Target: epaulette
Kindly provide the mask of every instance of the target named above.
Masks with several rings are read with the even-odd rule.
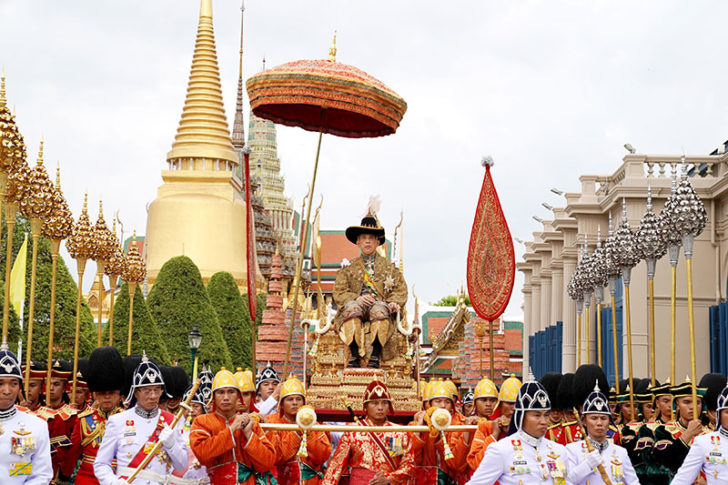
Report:
[[[663,425],[663,427],[672,437],[676,439],[679,438],[682,433],[683,429],[673,422]]]
[[[95,413],[95,409],[91,408],[88,408],[80,413],[76,416],[80,419],[93,414]]]
[[[78,410],[69,405],[64,403],[62,407],[56,410],[56,415],[60,417],[63,421],[67,421],[78,413]]]
[[[16,405],[16,409],[21,412],[38,417],[44,421],[48,421],[48,417],[44,415],[39,414],[35,411],[33,411],[28,408],[22,406]]]
[[[577,424],[577,421],[570,421],[568,422],[564,421],[560,424],[565,427],[567,426],[571,426]]]

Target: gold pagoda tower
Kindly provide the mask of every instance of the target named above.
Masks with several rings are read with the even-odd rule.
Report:
[[[244,288],[247,283],[246,250],[246,214],[244,200],[240,195],[241,181],[234,175],[240,163],[239,157],[233,146],[224,110],[212,20],[212,0],[201,0],[199,23],[185,102],[179,126],[171,150],[167,155],[167,170],[162,171],[163,184],[159,187],[157,197],[149,206],[146,233],[146,250],[149,286],[153,285],[163,264],[172,257],[183,255],[190,257],[198,267],[205,282],[217,271],[228,271],[233,275],[239,287]]]

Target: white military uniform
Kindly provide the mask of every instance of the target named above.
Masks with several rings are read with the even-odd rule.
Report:
[[[728,432],[722,428],[720,430],[708,434],[695,437],[687,456],[671,483],[676,485],[685,484],[692,485],[702,470],[706,474],[707,485],[728,483]]]
[[[206,485],[210,483],[209,477],[205,466],[202,466],[196,458],[189,445],[189,429],[184,428],[182,431],[183,440],[187,448],[188,458],[187,467],[181,477],[176,476],[179,472],[169,476],[169,485]]]
[[[567,449],[562,445],[544,438],[535,438],[521,431],[492,444],[488,447],[478,468],[468,483],[472,485],[490,485],[498,481],[501,485],[554,484],[565,485],[567,476]]]
[[[115,485],[119,482],[117,477],[128,476],[135,470],[128,466],[139,450],[148,445],[148,440],[154,432],[159,420],[159,410],[151,416],[136,406],[110,417],[106,425],[106,431],[102,440],[94,465],[94,471],[101,485]],[[171,448],[161,447],[161,451],[136,478],[133,483],[141,485],[162,485],[166,483],[173,467],[176,470],[183,470],[187,467],[188,459],[188,453],[181,432],[185,422],[181,419],[175,428],[175,444]],[[112,468],[112,462],[115,458],[117,462],[116,474]]]
[[[613,485],[639,485],[639,481],[627,453],[624,448],[607,441],[606,448],[600,451],[603,467]],[[589,453],[585,440],[566,444],[568,459],[568,466],[569,472],[568,483],[576,485],[594,485],[605,484],[597,468],[590,468],[584,457]]]
[[[50,449],[50,443],[47,423],[36,416],[19,411],[13,406],[10,410],[0,413],[0,484],[7,485],[23,484],[28,485],[47,485],[53,477]]]

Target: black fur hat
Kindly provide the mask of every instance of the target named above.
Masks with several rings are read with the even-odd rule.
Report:
[[[119,390],[123,390],[125,380],[124,363],[119,352],[115,347],[108,346],[106,347],[99,347],[93,350],[88,360],[87,370],[82,371],[91,392],[97,392]],[[81,368],[81,361],[79,361],[79,368]]]
[[[602,368],[595,364],[586,364],[580,366],[576,371],[572,388],[575,402],[577,406],[581,406],[587,398],[595,390],[595,384],[597,384],[600,392],[605,396],[609,394],[609,385],[605,374]]]
[[[558,405],[557,409],[568,410],[572,410],[572,408],[577,406],[582,403],[577,403],[574,396],[574,386],[575,374],[571,373],[565,373],[562,377],[559,383],[557,394]]]
[[[561,373],[553,372],[548,372],[541,377],[539,381],[545,389],[549,396],[550,401],[551,399],[552,408],[557,409],[561,409],[558,405],[560,404],[557,397],[558,393],[559,384],[563,377]]]
[[[168,394],[172,396],[172,398],[182,398],[189,384],[189,380],[188,376],[183,368],[179,366],[174,366],[169,368],[170,370],[170,377],[169,384],[166,384]],[[165,374],[165,384],[167,381],[167,377]]]
[[[703,388],[708,388],[703,400],[707,409],[712,411],[717,409],[718,405],[717,401],[718,397],[726,386],[727,379],[725,375],[714,373],[707,373],[700,380],[698,387]]]

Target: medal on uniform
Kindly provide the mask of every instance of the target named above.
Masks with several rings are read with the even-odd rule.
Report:
[[[21,436],[25,436],[30,434],[31,432],[26,430],[25,428],[25,424],[21,422],[19,425],[20,429],[18,430],[14,430],[13,433]]]
[[[35,451],[35,439],[31,436],[26,436],[22,437],[11,437],[11,453],[20,456]]]
[[[621,481],[623,477],[623,466],[621,461],[615,457],[611,462],[611,470],[612,474],[617,481]]]

